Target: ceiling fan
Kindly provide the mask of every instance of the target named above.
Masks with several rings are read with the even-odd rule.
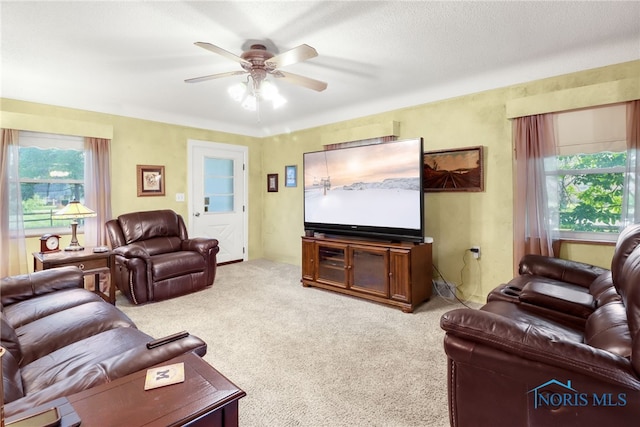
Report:
[[[277,55],[270,53],[263,44],[252,44],[249,49],[238,56],[210,43],[196,41],[195,45],[239,63],[244,71],[234,71],[193,78],[185,79],[186,83],[194,83],[231,76],[246,74],[253,80],[253,86],[255,90],[259,91],[261,84],[265,79],[269,75],[287,82],[320,92],[326,89],[327,83],[307,77],[279,70],[280,68],[310,59],[319,55],[313,47],[303,44]]]

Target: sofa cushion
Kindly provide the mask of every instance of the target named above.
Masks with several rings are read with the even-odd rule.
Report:
[[[611,352],[627,358],[631,356],[632,341],[627,321],[626,309],[621,301],[616,301],[607,304],[599,308],[589,316],[585,325],[585,344]]]
[[[147,254],[152,256],[165,253],[179,251],[181,250],[181,242],[180,238],[175,236],[169,237],[156,237],[145,240],[138,241],[136,244],[144,248]]]
[[[19,338],[15,330],[5,317],[4,312],[0,312],[0,345],[10,352],[18,363],[20,363],[22,358],[22,350]]]
[[[20,340],[23,356],[21,367],[60,348],[107,330],[124,327],[135,327],[134,323],[122,312],[104,301],[96,301],[69,308],[37,320],[16,329],[17,334]]]
[[[23,397],[8,403],[5,407],[5,416],[10,417],[64,396],[68,396],[109,382],[109,378],[100,365],[94,365],[79,373],[66,378],[65,379],[37,392],[27,394]]]
[[[555,335],[561,339],[582,343],[584,339],[583,333],[578,329],[537,315],[529,311],[521,305],[503,301],[493,301],[484,305],[480,310],[490,312],[504,317],[510,320],[533,326],[547,333]]]
[[[156,255],[152,259],[152,268],[154,281],[161,281],[173,277],[180,276],[192,273],[201,273],[205,268],[205,259],[197,252],[179,251]]]
[[[58,349],[22,367],[22,375],[25,386],[25,393],[30,394],[51,386],[67,377],[81,373],[110,358],[121,354],[135,346],[146,347],[146,343],[152,340],[150,336],[135,328],[116,328],[93,335]]]
[[[72,288],[84,288],[83,272],[78,268],[74,266],[65,266],[57,268],[38,271],[34,273],[5,277],[0,280],[0,287],[2,290],[0,297],[2,303],[5,308],[12,304],[41,295],[48,294],[55,291]]]
[[[6,307],[4,313],[8,322],[15,328],[22,326],[26,324],[60,311],[79,305],[94,301],[102,301],[101,297],[94,293],[88,292],[85,289],[68,289],[54,292],[19,302]]]
[[[589,291],[596,301],[596,306],[599,307],[613,301],[622,301],[614,285],[611,271],[607,271],[596,278],[589,287]]]
[[[5,351],[2,357],[2,368],[4,400],[4,403],[11,402],[24,396],[23,386],[20,369],[18,363],[11,352]]]

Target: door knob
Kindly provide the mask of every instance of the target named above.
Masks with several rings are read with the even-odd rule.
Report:
[[[199,211],[198,213],[197,211],[194,215],[195,217],[199,217],[200,215]]]

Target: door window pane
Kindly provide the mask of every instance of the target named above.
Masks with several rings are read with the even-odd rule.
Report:
[[[204,189],[204,211],[216,213],[230,212],[234,211],[234,164],[233,160],[229,159],[205,158],[204,163],[203,185]]]

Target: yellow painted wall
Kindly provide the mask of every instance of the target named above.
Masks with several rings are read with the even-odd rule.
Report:
[[[262,174],[262,145],[258,138],[125,117],[6,99],[1,99],[1,112],[25,113],[32,116],[40,131],[65,133],[65,127],[74,121],[113,126],[113,135],[111,148],[112,186],[112,209],[114,217],[132,211],[160,209],[172,209],[185,217],[188,222],[188,198],[187,143],[189,139],[241,145],[249,147],[249,244],[248,253],[251,258],[259,258],[263,256],[261,239],[262,233],[262,188],[259,181]],[[166,178],[165,197],[137,197],[136,164],[164,165]],[[28,240],[28,252],[39,250],[39,241],[34,237]],[[184,193],[187,198],[186,202],[175,202],[175,193]],[[61,246],[67,246],[70,239],[70,235],[62,236]],[[3,125],[8,120],[3,118]]]
[[[399,123],[399,139],[424,137],[425,151],[483,145],[484,149],[485,191],[480,193],[426,193],[425,198],[425,234],[434,238],[433,263],[447,280],[458,285],[462,296],[482,301],[491,289],[513,277],[513,188],[511,121],[506,118],[506,104],[511,100],[614,81],[637,78],[640,74],[640,61],[626,63],[542,80],[370,116],[282,135],[266,138],[263,165],[265,173],[283,173],[285,164],[297,164],[301,169],[303,152],[320,150],[330,134],[345,134],[345,130],[366,127],[395,121]],[[300,237],[303,232],[302,187],[296,188],[281,188],[278,193],[270,193],[265,198],[263,220],[263,249],[266,258],[300,264]],[[564,244],[561,255],[568,258],[607,267],[613,252],[613,246]],[[473,245],[481,246],[481,258],[476,262],[467,250]],[[625,93],[607,94],[612,99],[625,100]],[[593,93],[594,101],[602,98],[601,94]],[[561,96],[554,101],[560,105],[564,102]],[[565,99],[568,104],[575,103],[574,99]],[[526,106],[526,99],[521,103]]]
[[[112,199],[114,215],[141,209],[170,208],[186,216],[188,204],[175,202],[175,192],[187,192],[187,139],[195,139],[249,146],[250,165],[249,178],[249,258],[264,258],[299,265],[301,248],[300,237],[303,233],[302,178],[302,153],[321,149],[331,136],[348,134],[350,130],[398,122],[400,139],[423,137],[426,151],[482,145],[485,149],[485,191],[480,193],[429,193],[425,195],[425,234],[434,238],[433,262],[447,280],[458,285],[462,296],[482,300],[492,288],[512,278],[513,230],[512,212],[513,190],[511,123],[506,117],[506,106],[510,101],[531,96],[539,102],[539,95],[640,76],[640,61],[634,61],[426,104],[262,139],[103,114],[3,99],[1,110],[26,113],[42,116],[43,120],[70,119],[113,125],[112,173],[113,187]],[[135,164],[162,164],[166,165],[167,185],[165,197],[136,197]],[[564,244],[561,256],[604,266],[608,266],[613,250],[612,246]],[[284,169],[286,165],[298,165],[298,187],[284,187]],[[267,173],[279,173],[280,183],[278,193],[267,193]],[[475,262],[467,250],[472,244],[481,246],[481,259]],[[520,103],[526,106],[526,99]]]

